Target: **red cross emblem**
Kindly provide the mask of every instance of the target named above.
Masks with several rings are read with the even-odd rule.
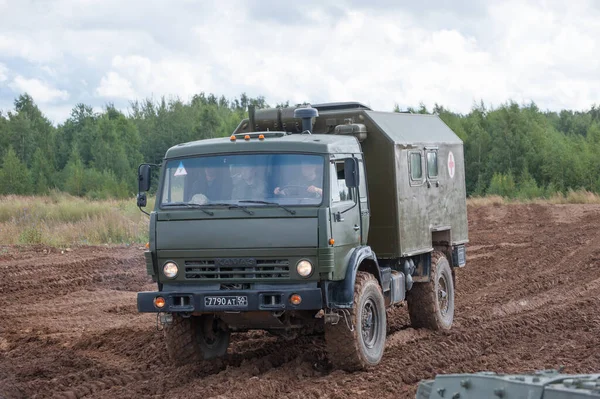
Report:
[[[449,152],[448,159],[448,169],[450,177],[451,178],[453,178],[455,173],[455,163],[454,156],[452,152]]]

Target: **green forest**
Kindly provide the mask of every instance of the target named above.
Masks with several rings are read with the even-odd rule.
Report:
[[[137,167],[141,162],[159,163],[168,148],[182,142],[229,135],[246,115],[249,104],[261,109],[269,106],[263,97],[250,98],[244,94],[234,100],[201,93],[187,102],[177,99],[156,101],[149,99],[131,102],[126,115],[110,103],[99,113],[85,104],[77,104],[66,121],[55,127],[38,107],[31,96],[24,94],[15,99],[13,110],[0,114],[0,194],[41,195],[57,190],[94,199],[132,197],[137,190],[136,179]],[[430,110],[423,105],[415,108],[401,109],[397,106],[395,112],[436,113],[464,140],[467,189],[468,196],[497,195],[512,198],[529,198],[548,197],[556,193],[582,189],[600,193],[600,107],[594,105],[587,111],[542,111],[533,103],[526,105],[509,102],[497,107],[488,107],[483,102],[474,106],[468,114],[459,114],[439,105]]]

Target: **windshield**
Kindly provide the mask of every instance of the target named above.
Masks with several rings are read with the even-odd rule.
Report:
[[[293,154],[239,154],[235,155],[205,156],[167,161],[161,201],[161,206],[191,203],[199,205],[258,205],[266,206],[273,202],[282,205],[321,205],[323,192],[323,173],[324,157],[317,155]]]

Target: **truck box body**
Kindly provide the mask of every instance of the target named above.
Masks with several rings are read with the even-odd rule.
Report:
[[[467,241],[467,227],[466,208],[462,141],[450,130],[438,116],[428,115],[365,111],[368,136],[362,145],[366,163],[371,209],[369,244],[380,258],[397,258],[432,251],[432,232],[451,230],[450,244],[454,245]],[[411,157],[420,158],[422,177],[416,180],[411,177]],[[437,176],[428,176],[428,153],[434,153],[437,160]],[[450,176],[447,157],[452,153],[454,173]]]

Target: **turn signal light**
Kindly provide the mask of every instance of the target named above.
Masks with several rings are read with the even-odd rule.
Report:
[[[245,135],[244,138],[246,141],[250,140],[250,135]]]
[[[330,238],[329,241],[329,245],[333,245],[332,246],[335,244],[335,240],[332,238]]]
[[[165,299],[162,297],[157,297],[154,299],[154,303],[155,307],[159,308],[160,309],[164,307],[166,302],[165,303]]]
[[[149,249],[150,245],[150,244],[148,241],[145,245],[145,248],[148,249]]]
[[[301,296],[297,294],[294,294],[290,296],[290,303],[294,305],[299,305],[302,301],[302,300]]]
[[[231,135],[230,137],[230,141],[235,142],[236,140],[236,139],[235,135]]]

